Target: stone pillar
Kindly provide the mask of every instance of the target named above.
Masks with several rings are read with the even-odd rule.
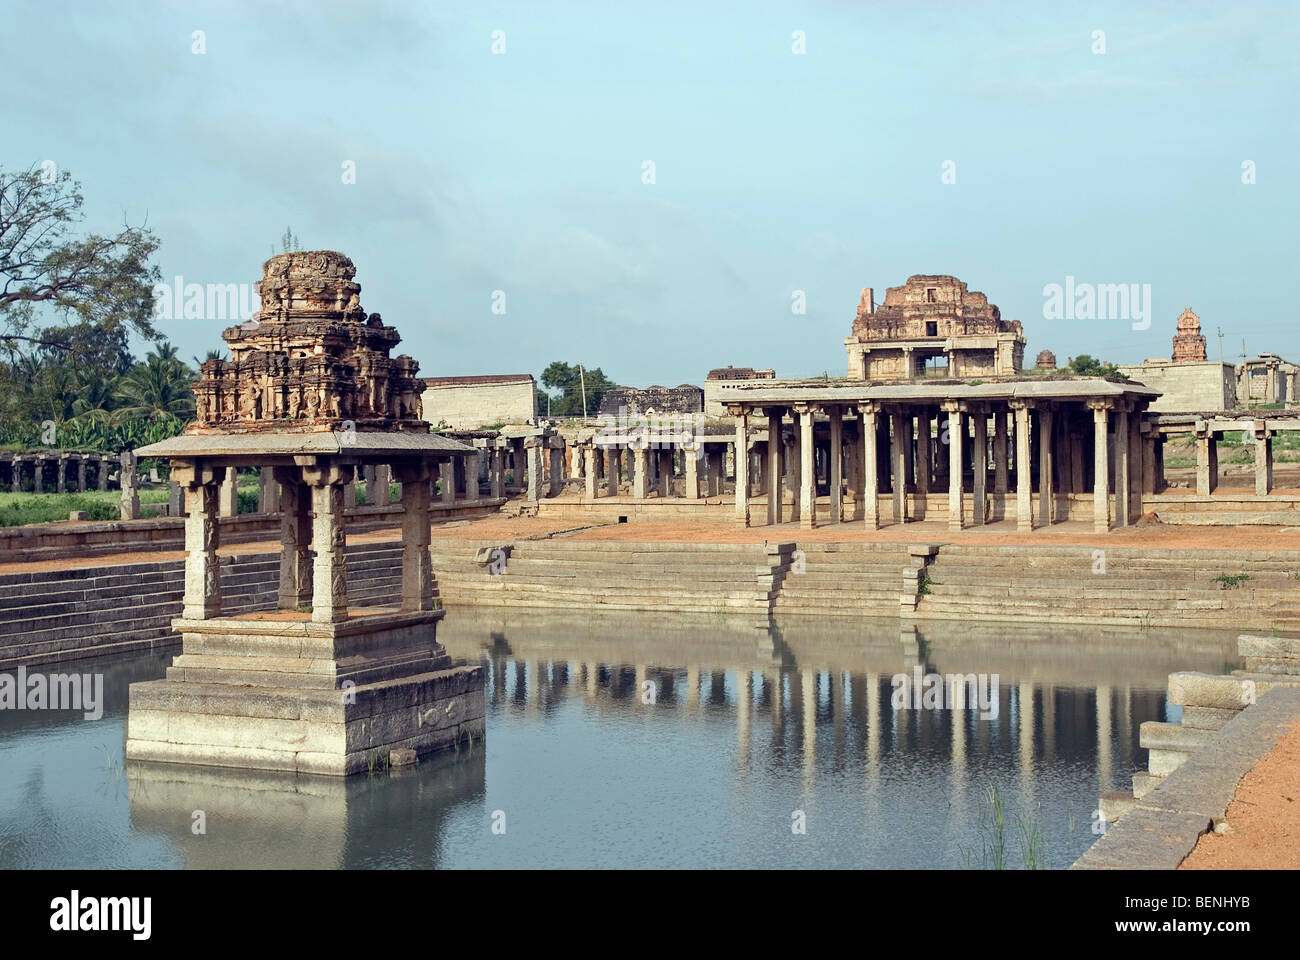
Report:
[[[399,467],[395,475],[401,484],[402,523],[401,610],[406,611],[423,611],[433,609],[433,575],[430,551],[430,472],[427,464]]]
[[[374,491],[368,489],[368,502],[375,506],[386,506],[390,504],[391,467],[387,464],[376,464],[374,468]]]
[[[585,498],[591,502],[598,498],[597,449],[593,444],[582,448],[584,463],[583,467],[585,487]]]
[[[269,514],[274,513],[278,502],[278,491],[272,468],[262,466],[259,470],[259,497],[258,512],[262,514]]]
[[[1204,422],[1197,423],[1196,436],[1197,462],[1196,491],[1198,496],[1206,497],[1211,495],[1217,485],[1217,466],[1211,461],[1216,460],[1215,437]]]
[[[735,418],[736,437],[734,451],[735,491],[735,511],[737,524],[748,527],[750,523],[750,516],[748,498],[748,454],[747,443],[749,414],[747,410],[733,410],[732,414]]]
[[[842,522],[843,518],[843,412],[840,406],[828,406],[829,422],[829,522],[833,524]]]
[[[783,409],[773,407],[764,410],[768,423],[767,452],[767,464],[765,472],[768,479],[767,486],[767,524],[772,525],[782,523],[783,472],[781,460],[782,444],[782,423]]]
[[[657,492],[659,497],[664,498],[671,496],[673,475],[673,450],[669,448],[656,451],[657,469]]]
[[[85,492],[86,488],[86,481],[87,463],[84,455],[79,455],[77,463],[77,488],[78,492]]]
[[[438,466],[438,477],[440,484],[440,491],[442,502],[448,506],[454,505],[456,493],[454,458],[449,458],[440,462]]]
[[[22,458],[17,454],[13,454],[11,460],[11,488],[12,492],[17,493],[21,491],[21,480]],[[106,477],[106,473],[101,465],[101,475]]]
[[[1108,427],[1109,407],[1104,404],[1090,402],[1089,407],[1093,410],[1094,420],[1094,482],[1093,487],[1094,533],[1106,533],[1109,529],[1109,452],[1108,448],[1109,432]]]
[[[1049,526],[1053,521],[1053,478],[1054,472],[1053,463],[1054,411],[1046,405],[1038,409],[1038,422],[1039,440],[1038,444],[1039,470],[1039,521],[1042,526]]]
[[[542,498],[543,475],[543,437],[530,437],[525,440],[527,499],[536,503]]]
[[[1129,507],[1130,464],[1129,455],[1129,414],[1126,409],[1117,408],[1115,412],[1114,438],[1115,452],[1115,522],[1117,527],[1124,527],[1131,522]]]
[[[356,476],[356,467],[350,466],[344,468],[345,472],[344,491],[344,510],[355,510],[357,505],[356,498],[357,489]],[[280,502],[278,484],[273,475],[271,482],[274,494],[270,501],[270,508],[269,512],[274,513]]]
[[[103,456],[98,457],[97,484],[98,491],[104,492],[108,491],[109,469],[110,458]],[[15,480],[14,491],[18,491],[17,481]]]
[[[495,446],[490,451],[489,481],[490,495],[493,499],[505,499],[505,478],[504,451],[500,446]]]
[[[1135,406],[1129,416],[1129,434],[1128,453],[1129,457],[1127,494],[1129,503],[1128,516],[1130,523],[1136,523],[1142,514],[1142,485],[1144,473],[1142,434],[1141,436],[1142,412],[1140,406]]]
[[[37,454],[34,463],[34,493],[43,493],[43,468],[46,457],[42,454]]]
[[[548,451],[549,473],[548,496],[554,497],[560,493],[563,485],[563,464],[564,452],[562,448],[550,447]]]
[[[786,459],[787,468],[785,472],[791,493],[791,507],[789,519],[791,523],[801,521],[801,498],[803,466],[802,461],[802,426],[797,413],[792,413],[791,433],[787,443],[783,443],[782,452]]]
[[[702,441],[697,438],[695,449],[682,448],[682,455],[684,463],[685,481],[685,498],[690,499],[700,499],[700,463],[705,454]]]
[[[604,453],[606,460],[607,495],[611,497],[619,496],[620,489],[620,452],[618,447],[606,447]]]
[[[61,494],[66,492],[66,478],[67,454],[61,454],[57,457],[56,484],[56,492]]]
[[[237,469],[232,465],[225,470],[225,478],[221,485],[219,495],[219,516],[228,517],[238,516]]]
[[[180,517],[184,515],[184,495],[179,483],[174,479],[168,480],[168,489],[169,495],[167,513],[168,517]]]
[[[707,483],[708,497],[720,497],[724,491],[725,469],[725,448],[711,449],[706,446],[707,454]]]
[[[1274,461],[1271,434],[1267,428],[1266,421],[1256,421],[1254,427],[1255,451],[1255,493],[1259,496],[1267,496],[1273,486],[1273,465]]]
[[[1009,487],[1007,412],[997,409],[994,413],[994,496],[996,508],[995,515],[998,519],[1006,519],[1006,498]]]
[[[876,407],[871,403],[861,404],[861,428],[863,459],[863,495],[865,523],[868,529],[874,530],[879,528],[879,491],[878,438],[878,415]]]
[[[649,453],[642,440],[642,445],[632,449],[633,463],[633,496],[640,501],[649,497]]]
[[[121,519],[126,520],[138,519],[140,515],[140,502],[135,478],[136,460],[134,453],[130,451],[124,451],[120,457],[120,507]]]
[[[186,559],[182,618],[200,620],[219,616],[221,610],[219,560],[217,553],[219,542],[218,522],[219,486],[225,473],[233,472],[233,467],[189,467],[173,466],[172,477],[184,487],[188,510],[185,522],[185,539]]]
[[[482,462],[483,452],[476,448],[474,453],[468,455],[465,459],[465,476],[466,482],[465,499],[470,502],[477,502],[480,498],[480,481],[482,470]]]
[[[326,623],[338,622],[348,619],[347,603],[345,550],[346,546],[342,488],[343,476],[339,467],[302,468],[304,477],[311,490],[312,510],[312,546],[315,556],[312,571],[312,621]],[[385,469],[382,476],[386,481],[389,471]]]
[[[891,444],[890,451],[892,482],[892,510],[894,524],[904,524],[907,519],[907,461],[909,453],[904,422],[904,413],[900,410],[895,410],[890,413],[891,429]]]
[[[1029,429],[1030,411],[1028,404],[1023,401],[1013,401],[1011,405],[1015,419],[1015,434],[1016,452],[1015,457],[1017,489],[1017,532],[1027,532],[1033,530],[1031,483],[1030,433]]]
[[[924,520],[928,512],[928,498],[930,490],[932,470],[931,461],[931,419],[929,409],[923,408],[917,412],[916,429],[915,466],[916,489],[913,514],[915,520]]]
[[[312,602],[312,580],[310,551],[312,531],[310,492],[297,468],[283,467],[275,469],[274,473],[279,491],[281,549],[278,600],[278,608],[282,610],[299,610]]]
[[[943,408],[948,416],[949,458],[949,496],[948,525],[950,530],[961,530],[963,525],[962,458],[962,449],[964,437],[962,414],[959,404],[950,401],[944,403]]]
[[[799,521],[802,529],[813,529],[816,524],[816,472],[814,462],[814,408],[804,405],[795,408],[799,418],[800,440],[800,512]]]
[[[987,491],[987,420],[988,412],[982,408],[972,413],[974,435],[972,464],[973,478],[973,495],[972,524],[979,526],[985,523]]]

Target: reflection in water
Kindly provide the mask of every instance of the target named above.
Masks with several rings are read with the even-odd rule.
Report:
[[[1090,826],[1098,792],[1127,787],[1132,773],[1146,764],[1137,742],[1140,722],[1163,717],[1167,673],[1191,668],[1219,673],[1235,654],[1233,634],[931,622],[787,620],[763,630],[717,618],[453,610],[439,633],[451,655],[487,664],[489,703],[487,742],[424,761],[414,770],[341,780],[121,761],[128,683],[161,676],[172,654],[123,657],[77,665],[105,673],[105,718],[91,723],[72,713],[0,713],[0,867],[507,867],[572,866],[955,867],[983,864],[988,788],[997,787],[1026,831],[1042,831],[1046,866],[1065,867],[1095,839]],[[892,677],[919,674],[998,675],[991,701],[947,710],[894,705]],[[796,811],[802,811],[807,833],[792,832]],[[1013,846],[1007,865],[1022,865]]]

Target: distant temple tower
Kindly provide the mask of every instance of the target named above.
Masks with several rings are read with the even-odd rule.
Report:
[[[884,303],[876,308],[872,288],[864,288],[850,337],[845,340],[849,378],[865,380],[897,380],[922,376],[928,358],[943,356],[947,359],[948,377],[1013,376],[1021,367],[1026,340],[1019,321],[1002,321],[998,307],[990,303],[983,293],[968,290],[966,283],[948,275],[914,275],[903,286],[888,288]]]
[[[1177,332],[1173,338],[1172,360],[1176,362],[1197,362],[1206,360],[1206,339],[1201,333],[1199,317],[1188,306],[1177,319]]]
[[[1046,349],[1038,353],[1035,365],[1037,369],[1049,370],[1053,370],[1057,368],[1057,358],[1053,352]]]

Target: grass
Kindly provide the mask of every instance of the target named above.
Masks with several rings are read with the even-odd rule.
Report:
[[[91,520],[115,520],[120,518],[120,491],[87,491],[68,493],[0,493],[0,526],[18,526],[28,524],[66,521],[71,511],[86,510]],[[140,490],[141,504],[167,503],[167,488]]]
[[[1241,584],[1251,579],[1251,575],[1242,573],[1230,575],[1224,574],[1214,578],[1214,582],[1220,583],[1220,588],[1224,590],[1240,588]]]
[[[1038,818],[1029,819],[1022,815],[1008,811],[1006,798],[997,782],[985,788],[985,804],[981,820],[979,862],[975,862],[968,850],[964,855],[966,868],[1005,870],[1012,853],[1011,836],[1013,832],[1019,837],[1019,850],[1021,866],[1025,869],[1046,869],[1046,846],[1042,828]]]

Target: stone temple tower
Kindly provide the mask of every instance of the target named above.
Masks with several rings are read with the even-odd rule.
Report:
[[[1173,338],[1172,360],[1176,362],[1197,362],[1206,360],[1206,339],[1201,333],[1199,317],[1189,307],[1184,310],[1177,320],[1177,332]]]

